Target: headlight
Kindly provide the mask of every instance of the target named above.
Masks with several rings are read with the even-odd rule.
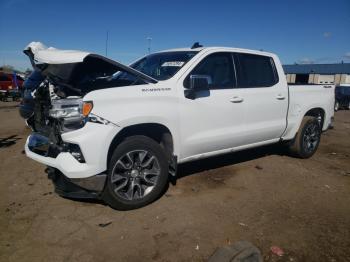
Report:
[[[58,119],[61,124],[61,132],[66,132],[82,128],[89,119],[90,113],[93,107],[92,101],[84,101],[80,98],[69,98],[67,99],[57,99],[51,101],[51,108],[49,112],[50,117]]]
[[[52,100],[51,103],[52,106],[49,112],[49,115],[54,118],[60,119],[61,118],[72,118],[81,117],[82,115],[82,108],[83,102],[81,98],[70,98],[66,99],[62,99]]]
[[[81,98],[70,98],[66,99],[52,100],[51,105],[52,103],[52,108],[50,109],[49,114],[51,117],[59,119],[64,118],[83,118],[88,117],[93,107],[93,105],[92,101],[89,101],[83,102]]]

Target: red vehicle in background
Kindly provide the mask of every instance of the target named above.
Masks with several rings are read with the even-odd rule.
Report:
[[[20,90],[22,89],[23,83],[24,82],[23,78],[19,76],[15,73],[12,74],[8,73],[0,72],[0,99],[3,101],[8,101],[8,98],[13,98],[11,99],[15,101],[19,100],[20,96]]]

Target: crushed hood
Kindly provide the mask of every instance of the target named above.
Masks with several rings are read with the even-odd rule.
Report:
[[[26,54],[31,56],[36,64],[40,64],[44,63],[49,64],[61,64],[72,63],[83,62],[84,58],[91,53],[81,51],[73,50],[63,50],[57,49],[53,47],[48,47],[40,42],[32,42],[28,45],[27,45],[23,51]]]
[[[74,74],[81,73],[82,70],[86,70],[86,74],[90,74],[97,73],[93,71],[94,64],[97,71],[102,64],[110,74],[111,70],[115,72],[120,71],[124,71],[148,83],[155,83],[159,81],[147,75],[128,66],[100,55],[82,51],[74,50],[62,50],[46,46],[40,42],[32,42],[25,47],[23,51],[29,58],[34,69],[41,71],[43,75],[58,77],[61,81],[69,84],[70,80],[74,78]]]

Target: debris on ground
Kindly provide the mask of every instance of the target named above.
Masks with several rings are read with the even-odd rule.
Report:
[[[248,225],[244,223],[240,222],[238,224],[243,227],[248,227]]]
[[[209,259],[208,261],[211,262],[243,262],[241,261],[248,262],[262,262],[263,260],[261,253],[259,249],[249,242],[245,241],[238,241],[231,245],[225,246],[217,249],[214,253]]]
[[[197,243],[195,250],[199,250],[199,245]]]
[[[196,193],[199,192],[199,188],[197,186],[193,186],[191,189],[192,191]]]
[[[284,252],[280,247],[276,246],[272,246],[270,249],[272,253],[278,256],[282,257],[284,254]]]
[[[155,241],[158,241],[168,236],[168,233],[164,232],[159,232],[161,233],[158,233],[152,236]]]
[[[326,188],[330,189],[330,186],[329,185],[325,185]]]
[[[262,170],[264,168],[260,165],[256,165],[255,168],[258,170]]]
[[[342,171],[340,174],[344,176],[350,176],[350,171]]]
[[[112,224],[112,221],[105,223],[101,223],[97,225],[100,227],[106,227],[111,224]]]
[[[208,178],[214,182],[219,183],[224,183],[224,180],[226,180],[222,177],[215,176],[213,177]]]

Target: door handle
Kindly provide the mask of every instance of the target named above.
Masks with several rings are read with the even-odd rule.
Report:
[[[236,96],[232,98],[231,97],[230,102],[235,103],[240,103],[244,101],[244,99],[242,97]]]
[[[286,97],[280,94],[279,93],[276,97],[276,99],[280,100],[284,100],[285,98]]]

